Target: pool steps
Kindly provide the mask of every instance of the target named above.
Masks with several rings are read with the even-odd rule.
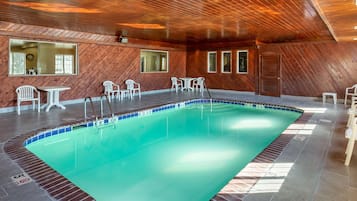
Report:
[[[184,108],[185,106],[195,104],[218,103],[230,104],[239,105],[252,108],[263,109],[268,109],[289,111],[301,113],[302,115],[303,110],[291,107],[271,104],[261,103],[256,103],[240,101],[231,100],[211,99],[196,99],[177,103],[168,104],[153,108],[140,111],[117,115],[110,118],[103,118],[99,120],[91,121],[78,124],[60,127],[43,131],[25,140],[23,144],[25,146],[42,139],[52,136],[60,134],[65,134],[72,131],[80,128],[97,126],[97,127],[101,128],[105,127],[111,123],[127,119],[146,116],[152,115],[154,113],[163,111],[171,109],[175,109]]]

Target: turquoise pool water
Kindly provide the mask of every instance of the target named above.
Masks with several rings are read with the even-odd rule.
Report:
[[[211,198],[248,163],[253,159],[283,131],[301,115],[298,113],[289,111],[266,109],[260,109],[235,105],[215,103],[211,109],[210,104],[196,104],[177,109],[173,109],[155,113],[151,115],[117,121],[114,125],[98,128],[94,127],[77,129],[65,134],[48,137],[27,145],[26,148],[43,160],[50,166],[99,201],[142,201],[152,200],[159,201],[206,201]]]

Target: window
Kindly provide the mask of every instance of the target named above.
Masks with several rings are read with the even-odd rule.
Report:
[[[76,75],[78,71],[78,64],[77,45],[72,43],[55,42],[39,41],[32,40],[10,39],[9,42],[9,76],[27,76],[56,75]]]
[[[55,57],[55,74],[70,74],[73,72],[74,64],[74,59],[73,55],[68,55],[56,54]]]
[[[141,50],[140,55],[140,68],[141,72],[168,72],[168,53],[167,51],[147,50]]]
[[[208,52],[208,57],[207,55],[208,61],[207,59],[208,68],[208,72],[216,72],[217,64],[217,53],[215,52]]]
[[[11,54],[10,61],[13,65],[12,69],[11,67],[10,70],[10,74],[19,75],[23,75],[25,74],[25,70],[26,62],[25,64],[26,57],[25,53],[16,52],[12,52]]]
[[[237,52],[237,73],[243,74],[247,74],[248,72],[248,50],[240,50],[238,51]]]
[[[231,51],[222,51],[222,57],[221,61],[222,61],[221,63],[222,73],[230,73],[231,71]]]

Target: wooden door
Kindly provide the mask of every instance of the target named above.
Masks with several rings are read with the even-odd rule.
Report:
[[[281,57],[279,54],[273,53],[264,53],[259,56],[259,94],[261,95],[274,96],[280,97],[281,93]]]

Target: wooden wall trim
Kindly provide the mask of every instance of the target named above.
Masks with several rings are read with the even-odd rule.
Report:
[[[310,0],[310,1],[313,6],[311,7],[315,8],[316,11],[319,15],[321,19],[325,24],[332,36],[335,41],[339,41],[338,40],[334,31],[331,24],[329,22],[326,17],[326,16],[321,8],[319,4],[316,0]]]
[[[219,42],[210,42],[206,43],[188,44],[187,46],[187,50],[193,51],[196,50],[212,50],[212,51],[225,49],[240,48],[244,49],[245,48],[251,48],[256,46],[256,40],[246,40],[244,41],[237,41]]]

